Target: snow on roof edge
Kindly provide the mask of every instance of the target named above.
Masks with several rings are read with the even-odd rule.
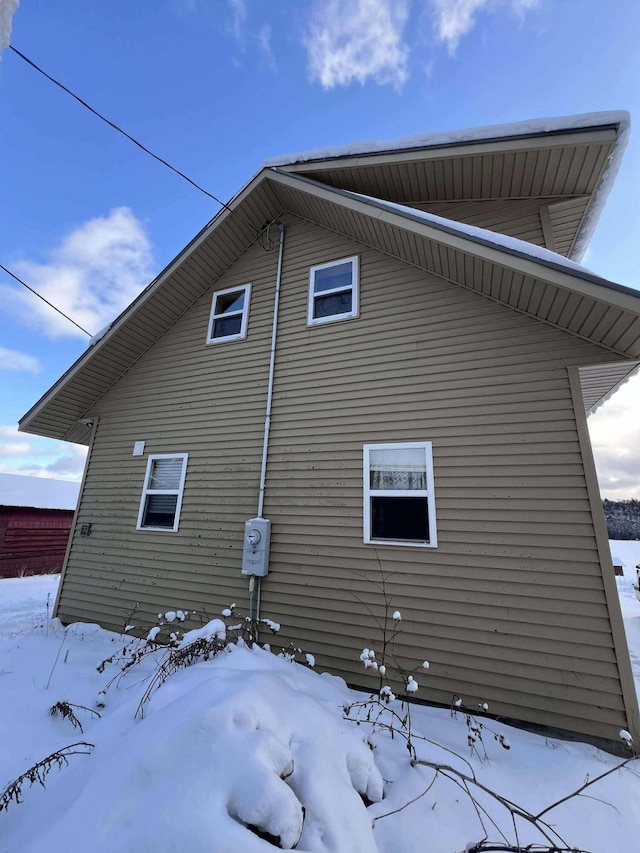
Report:
[[[580,226],[570,257],[578,263],[582,260],[595,231],[605,205],[616,179],[629,141],[631,124],[629,112],[621,111],[619,115],[617,139],[612,153],[602,175],[600,182],[596,187]]]
[[[117,317],[116,317],[101,329],[94,335],[90,339],[87,346],[89,348],[93,346],[101,340],[109,331],[116,321]]]
[[[320,149],[315,149],[267,158],[263,163],[263,167],[290,165],[318,160],[379,153],[388,153],[404,150],[439,147],[510,138],[584,129],[590,127],[608,125],[618,125],[621,129],[630,125],[630,116],[628,111],[602,111],[562,117],[552,117],[526,120],[498,125],[488,125],[480,127],[413,135],[385,141],[364,141]]]

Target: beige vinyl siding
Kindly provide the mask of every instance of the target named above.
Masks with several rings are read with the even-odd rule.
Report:
[[[576,222],[582,221],[590,202],[589,197],[579,197],[561,201],[553,201],[549,204],[548,209],[550,222],[553,233],[556,251],[565,256],[571,256],[577,237]]]
[[[540,213],[540,207],[547,204],[548,199],[493,199],[451,202],[413,203],[408,205],[417,209],[449,219],[511,236],[538,245],[553,249],[545,240]]]
[[[380,617],[380,596],[372,585],[379,579],[378,558],[389,579],[394,605],[403,612],[403,632],[396,645],[401,664],[412,666],[426,658],[432,662],[430,673],[418,677],[423,697],[447,703],[455,691],[469,702],[489,701],[495,712],[614,738],[625,717],[566,366],[615,358],[612,354],[422,271],[413,269],[308,223],[288,228],[282,289],[281,319],[265,510],[273,525],[270,574],[262,588],[262,610],[323,664],[355,684],[373,685],[358,662],[359,651],[377,640],[369,608]],[[368,442],[433,441],[438,549],[364,545],[362,541],[362,445]],[[361,259],[361,317],[316,329],[304,327],[305,283],[309,265],[358,254]]]
[[[430,674],[418,675],[422,698],[447,703],[455,691],[469,703],[488,701],[495,713],[610,738],[627,725],[583,466],[567,366],[619,361],[621,357],[452,283],[294,217],[287,217],[279,331],[265,509],[273,524],[270,573],[262,585],[262,615],[282,622],[282,635],[317,656],[318,665],[366,687],[369,683],[357,655],[378,638],[369,609],[381,616],[378,558],[403,622],[395,650],[404,666],[431,660]],[[276,258],[255,245],[194,304],[93,408],[99,420],[61,597],[60,618],[92,620],[117,629],[134,603],[140,602],[139,625],[165,608],[188,607],[214,615],[233,600],[246,612],[248,583],[240,576],[242,524],[256,512]],[[362,447],[366,442],[433,441],[438,549],[364,545],[362,533]],[[148,453],[189,452],[189,458],[179,532],[167,533],[134,530]],[[358,254],[360,261],[360,317],[314,327],[306,326],[309,266]],[[247,340],[212,347],[204,345],[212,291],[249,282],[252,290]],[[134,440],[147,441],[144,458],[131,457]],[[94,524],[90,538],[77,535],[82,522]]]
[[[567,257],[571,256],[579,226],[583,219],[590,201],[588,195],[575,198],[563,199],[552,198],[469,200],[454,202],[408,203],[414,208],[446,218],[511,236],[549,249]]]
[[[140,603],[134,622],[139,625],[152,624],[159,612],[180,607],[215,616],[232,601],[244,602],[246,582],[239,574],[244,520],[256,513],[277,253],[255,247],[195,303],[91,410],[98,423],[60,602],[59,616],[64,620],[81,618],[120,630],[132,605]],[[149,454],[188,452],[189,457],[178,532],[136,531],[136,521]],[[247,339],[206,345],[212,291],[252,283]],[[132,457],[133,441],[146,440],[144,457]],[[81,537],[78,530],[84,521],[92,522],[91,537]]]

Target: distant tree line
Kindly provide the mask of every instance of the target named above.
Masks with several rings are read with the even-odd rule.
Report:
[[[603,503],[609,538],[621,540],[640,540],[640,500],[633,499],[613,501],[605,499]]]

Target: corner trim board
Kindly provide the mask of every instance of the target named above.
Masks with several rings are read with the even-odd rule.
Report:
[[[89,446],[83,470],[81,485],[69,535],[59,582],[58,590],[52,612],[52,618],[56,618],[58,614],[58,610],[70,555],[75,535],[78,517],[82,503],[89,465],[99,422],[99,417],[95,417],[93,423],[91,433]]]
[[[629,730],[636,744],[640,741],[640,714],[631,665],[630,658],[615,579],[605,519],[601,501],[595,465],[582,398],[578,367],[568,367],[567,369],[582,460],[599,560],[602,570],[602,578],[623,699]]]

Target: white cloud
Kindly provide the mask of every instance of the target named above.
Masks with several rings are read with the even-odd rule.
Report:
[[[379,84],[391,84],[399,89],[409,77],[409,35],[405,31],[411,7],[420,9],[426,17],[431,19],[435,41],[446,44],[450,53],[454,53],[461,39],[473,29],[478,13],[505,8],[522,18],[530,10],[540,5],[543,0],[423,0],[422,4],[411,0],[315,0],[304,40],[308,55],[309,67],[312,80],[318,80],[324,88],[372,80]]]
[[[86,447],[20,433],[14,425],[0,425],[0,473],[15,474],[80,481],[82,475],[87,449]]]
[[[476,16],[480,11],[494,9],[500,6],[507,6],[515,13],[522,17],[528,11],[539,5],[540,0],[429,0],[433,9],[435,34],[438,40],[446,44],[450,53],[454,53],[461,39],[470,32],[475,23]]]
[[[37,358],[22,352],[10,349],[0,346],[0,370],[21,371],[36,373],[41,370],[41,365]]]
[[[14,264],[19,274],[27,283],[81,326],[93,334],[104,327],[129,304],[152,277],[152,258],[149,240],[141,224],[129,208],[121,207],[112,210],[107,216],[94,218],[78,226],[51,251],[49,263],[38,263],[24,260]],[[50,337],[81,336],[82,332],[28,291],[2,285],[0,292],[6,302],[19,316],[20,320],[40,329]]]
[[[380,84],[390,84],[398,88],[407,80],[409,49],[402,37],[409,13],[409,0],[315,0],[304,42],[307,49],[311,79],[319,81],[324,88],[350,84],[355,81],[363,84],[370,78]]]
[[[0,0],[0,57],[3,50],[9,47],[11,35],[13,17],[19,6],[19,0]]]
[[[275,70],[276,66],[275,58],[271,47],[272,27],[268,24],[264,24],[257,33],[258,42],[265,56],[268,67],[272,70]]]
[[[227,0],[227,4],[232,14],[232,21],[230,31],[233,37],[238,43],[241,48],[244,49],[244,28],[247,17],[247,10],[245,0]]]
[[[32,451],[32,446],[27,442],[17,442],[13,443],[0,443],[0,456],[20,456],[28,454]]]
[[[24,438],[24,434],[21,434],[18,430],[17,426],[9,425],[0,425],[0,439],[7,439],[12,440],[17,439]]]
[[[611,399],[589,418],[588,422],[602,496],[611,499],[640,498],[640,375],[637,375],[621,387]]]

